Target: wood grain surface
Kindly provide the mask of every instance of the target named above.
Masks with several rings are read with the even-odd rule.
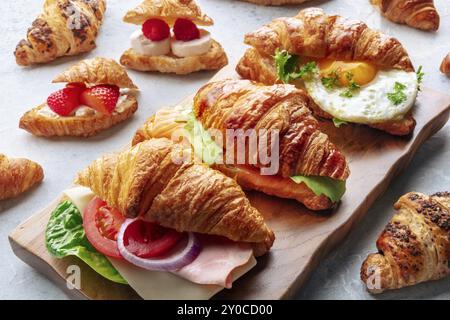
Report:
[[[409,163],[419,147],[431,136],[444,126],[450,116],[450,96],[423,87],[414,108],[414,116],[417,121],[416,129],[410,137],[395,137],[368,127],[355,125],[346,125],[336,129],[330,121],[321,121],[322,128],[343,151],[349,161],[351,174],[347,184],[347,191],[339,207],[332,212],[312,212],[297,202],[268,196],[257,192],[249,192],[248,196],[254,206],[261,211],[276,234],[276,241],[269,254],[258,259],[258,264],[253,270],[234,283],[232,290],[224,290],[215,297],[221,299],[277,299],[290,298],[304,283],[322,258],[343,240],[352,227],[360,221],[373,203],[388,187],[390,183]],[[60,200],[60,195],[56,200],[21,224],[10,234],[9,238],[14,253],[21,259],[57,283],[75,298],[102,299],[134,299],[139,298],[135,292],[127,286],[116,284],[102,278],[81,262],[74,259],[56,259],[50,256],[45,248],[44,233],[50,214]],[[83,276],[80,290],[71,290],[66,287],[67,267],[75,263],[81,267]],[[213,80],[237,76],[229,66],[218,73]]]

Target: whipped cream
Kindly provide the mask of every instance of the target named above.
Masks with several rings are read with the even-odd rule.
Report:
[[[209,32],[203,29],[200,29],[200,38],[195,40],[187,41],[176,40],[176,38],[172,37],[171,47],[173,54],[179,57],[188,57],[201,55],[208,52],[211,47],[212,40]]]
[[[142,55],[155,56],[165,55],[170,53],[170,37],[160,41],[153,41],[145,37],[142,30],[137,30],[131,35],[130,39],[133,50]]]

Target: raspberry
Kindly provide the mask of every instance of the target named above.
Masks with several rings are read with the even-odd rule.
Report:
[[[160,41],[165,39],[169,37],[170,35],[170,28],[166,22],[162,20],[154,18],[148,20],[143,24],[142,29],[144,36],[149,39],[153,41]]]
[[[176,39],[182,41],[189,41],[200,38],[200,32],[196,25],[191,21],[187,19],[179,18],[175,21],[174,28],[173,28]]]

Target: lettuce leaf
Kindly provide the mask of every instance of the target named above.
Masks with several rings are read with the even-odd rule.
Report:
[[[123,284],[128,284],[104,255],[100,253],[90,244],[85,235],[81,213],[71,201],[62,201],[52,213],[47,226],[45,237],[47,249],[51,254],[57,258],[63,258],[67,256],[76,256],[83,261],[98,273],[111,281]]]
[[[332,120],[335,126],[335,127],[339,128],[343,125],[347,125],[348,123],[348,122],[337,118],[333,118]]]
[[[279,51],[281,50],[277,49],[274,56],[274,59],[277,71],[278,80],[280,80],[284,83],[289,84],[292,80],[305,79],[317,72],[317,64],[313,61],[307,62],[300,66],[300,60],[299,56],[290,54],[285,50]]]
[[[211,165],[215,163],[220,159],[222,159],[223,151],[221,147],[214,141],[209,133],[203,126],[201,122],[197,120],[192,110],[190,113],[186,115],[186,123],[185,128],[189,134],[189,138],[194,150],[195,154],[206,164]]]
[[[344,194],[346,190],[346,185],[345,181],[338,180],[332,179],[328,177],[310,176],[294,176],[290,178],[297,184],[304,183],[318,196],[323,195],[327,196],[333,203],[337,202],[341,199]]]

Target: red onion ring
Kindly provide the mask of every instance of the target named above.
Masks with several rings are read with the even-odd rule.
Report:
[[[124,244],[124,234],[129,225],[139,218],[134,219],[127,219],[122,225],[118,234],[117,241],[118,249],[123,258],[132,264],[144,269],[155,271],[176,271],[189,264],[195,260],[200,253],[201,249],[201,245],[199,240],[194,233],[188,232],[188,242],[185,248],[180,252],[166,258],[160,259],[146,259],[138,257],[127,250]]]

